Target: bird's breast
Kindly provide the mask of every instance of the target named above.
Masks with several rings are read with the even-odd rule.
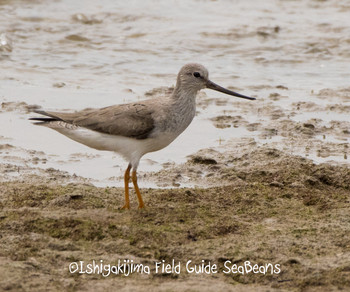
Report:
[[[196,113],[196,109],[195,102],[188,102],[184,104],[178,103],[180,104],[174,104],[165,109],[160,115],[156,117],[156,130],[155,134],[167,135],[167,137],[174,139],[184,131],[189,125],[192,121]]]

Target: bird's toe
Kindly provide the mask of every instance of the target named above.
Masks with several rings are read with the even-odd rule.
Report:
[[[119,209],[122,210],[130,209],[130,205],[129,204],[125,204],[124,206]]]

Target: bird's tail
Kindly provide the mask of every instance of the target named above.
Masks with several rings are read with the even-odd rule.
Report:
[[[47,117],[39,117],[29,118],[29,120],[36,121],[38,122],[33,123],[37,125],[42,125],[51,122],[55,121],[59,121],[62,120],[42,110],[34,110],[33,112],[46,116]]]

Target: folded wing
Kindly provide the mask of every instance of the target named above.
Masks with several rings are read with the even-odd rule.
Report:
[[[153,111],[146,104],[140,103],[134,103],[130,104],[127,104],[111,106],[99,109],[88,109],[73,113],[68,113],[45,111],[38,110],[34,112],[50,117],[48,118],[31,118],[31,120],[41,121],[41,124],[54,121],[62,121],[71,124],[107,134],[127,137],[139,139],[144,139],[148,137],[154,128],[154,120],[152,116]]]

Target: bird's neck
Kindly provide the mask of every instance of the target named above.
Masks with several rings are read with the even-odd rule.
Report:
[[[194,117],[196,112],[196,95],[198,90],[186,90],[180,86],[176,86],[172,95],[170,98],[171,102],[172,113],[176,113],[171,118],[175,121],[173,124],[177,125],[176,130],[178,134],[185,130],[189,124],[190,124]]]
[[[195,103],[196,96],[198,92],[198,88],[191,86],[186,86],[186,84],[180,84],[182,83],[178,80],[172,95],[171,98],[174,103],[178,103],[180,104],[187,103],[187,104],[191,103]]]

